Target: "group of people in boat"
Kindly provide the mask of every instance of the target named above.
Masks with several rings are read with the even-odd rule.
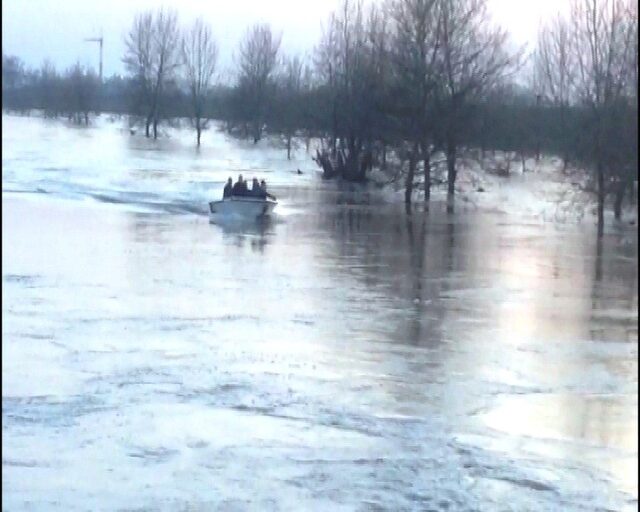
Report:
[[[232,197],[251,197],[263,199],[269,198],[275,200],[275,196],[267,192],[266,183],[264,179],[260,182],[255,177],[253,178],[251,188],[248,187],[247,181],[244,180],[242,174],[240,174],[236,183],[234,184],[231,177],[229,177],[223,191],[223,197],[224,199]]]

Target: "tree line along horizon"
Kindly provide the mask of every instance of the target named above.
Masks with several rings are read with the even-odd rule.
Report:
[[[487,0],[387,0],[367,5],[359,0],[345,0],[330,16],[311,56],[284,55],[280,47],[281,37],[266,24],[255,24],[247,30],[235,53],[235,81],[228,85],[214,83],[219,50],[212,29],[199,17],[190,27],[180,28],[177,11],[162,8],[137,14],[125,38],[125,77],[114,75],[101,82],[94,70],[77,64],[61,73],[47,59],[39,69],[28,69],[18,57],[3,54],[3,109],[21,112],[38,109],[47,117],[63,117],[88,125],[92,113],[110,112],[130,115],[131,123],[139,124],[147,137],[157,138],[159,124],[180,117],[189,117],[195,130],[197,146],[211,119],[224,121],[226,131],[258,142],[265,133],[285,137],[288,158],[296,135],[321,139],[314,158],[326,177],[360,182],[375,168],[392,173],[396,179],[404,179],[406,205],[410,204],[419,177],[426,204],[433,185],[446,185],[451,210],[459,160],[468,150],[516,152],[523,158],[543,153],[561,156],[564,168],[577,167],[588,171],[597,206],[598,231],[602,234],[605,200],[612,194],[615,217],[620,218],[623,198],[631,196],[637,183],[638,7],[633,0],[572,0],[570,16],[558,16],[540,28],[534,51],[526,57],[523,49],[510,50],[507,31],[491,23],[487,14]]]

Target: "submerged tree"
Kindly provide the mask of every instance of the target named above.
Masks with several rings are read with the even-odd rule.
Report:
[[[62,106],[62,86],[60,76],[53,64],[49,59],[45,59],[39,71],[37,88],[40,106],[43,110],[45,117],[50,117],[55,118],[60,114]]]
[[[154,13],[150,11],[136,16],[132,27],[125,39],[126,51],[123,61],[128,71],[136,80],[138,87],[136,100],[141,111],[145,117],[145,135],[149,138],[151,124],[153,128],[154,138],[157,138],[157,128],[161,113],[164,92],[166,85],[173,77],[175,71],[179,64],[179,36],[176,12],[160,9]]]
[[[3,54],[2,69],[2,102],[3,108],[8,108],[17,111],[24,111],[35,106],[34,89],[37,83],[37,76],[36,72],[27,68],[22,60],[18,56],[6,55]]]
[[[12,91],[20,86],[25,73],[25,67],[23,61],[16,56],[6,55],[3,54],[2,61],[2,87],[3,91]]]
[[[392,4],[393,42],[391,53],[394,72],[395,113],[401,121],[402,133],[411,143],[411,152],[405,188],[405,203],[410,204],[412,195],[414,176],[420,149],[422,154],[424,167],[424,201],[429,202],[431,183],[431,151],[434,146],[435,126],[435,92],[440,78],[436,67],[439,47],[440,29],[440,20],[437,14],[436,0],[397,0]]]
[[[239,74],[237,87],[251,117],[249,121],[254,142],[257,143],[261,137],[269,103],[273,97],[274,81],[274,73],[276,69],[281,38],[280,36],[274,36],[269,26],[265,24],[256,24],[248,30],[240,44],[238,58]]]
[[[441,134],[447,162],[448,203],[447,208],[452,212],[457,172],[456,164],[457,154],[460,143],[460,136],[468,122],[472,102],[497,85],[515,68],[519,61],[520,54],[509,54],[506,49],[507,32],[502,29],[490,26],[487,16],[486,0],[438,0],[438,15],[440,27],[438,66],[441,81],[436,91],[436,99],[443,124]]]
[[[160,9],[156,14],[155,23],[154,38],[155,74],[153,103],[154,105],[154,117],[153,122],[154,138],[157,138],[157,127],[163,106],[165,86],[175,78],[174,73],[180,64],[179,47],[179,31],[177,23],[177,14],[175,11]]]
[[[633,53],[637,54],[637,23],[633,23],[631,3],[620,0],[575,0],[572,5],[571,20],[571,50],[576,63],[576,74],[575,89],[576,99],[587,109],[581,130],[584,135],[575,156],[594,170],[596,181],[597,213],[598,234],[602,234],[604,223],[604,205],[609,187],[612,181],[623,187],[637,176],[637,136],[633,136],[633,129],[637,134],[637,102],[633,114],[633,103],[627,95],[630,89],[629,83],[634,81]],[[622,214],[618,208],[615,216]]]
[[[557,138],[563,160],[564,170],[569,165],[569,149],[571,145],[568,126],[568,111],[572,98],[574,83],[576,77],[575,58],[571,49],[571,35],[569,23],[558,15],[550,24],[539,31],[537,45],[534,55],[534,85],[536,93],[549,100],[559,113],[559,122]]]
[[[182,39],[182,56],[185,66],[186,79],[190,97],[191,111],[197,135],[197,145],[200,147],[201,131],[207,128],[207,118],[205,112],[205,102],[210,89],[217,62],[218,48],[212,34],[210,27],[204,24],[203,20],[199,18],[195,22],[191,29]]]
[[[134,104],[134,112],[145,117],[145,136],[150,137],[150,126],[153,119],[154,107],[152,103],[153,95],[153,57],[154,53],[153,46],[153,12],[147,12],[136,15],[131,29],[125,38],[126,52],[123,61],[128,72],[132,75],[135,85],[135,93],[132,99]]]
[[[339,12],[332,14],[316,53],[316,71],[329,106],[330,118],[328,143],[316,154],[316,161],[323,169],[325,177],[330,178],[337,176],[349,181],[364,181],[373,163],[373,147],[375,139],[380,137],[384,117],[382,104],[385,84],[386,37],[387,29],[375,4],[366,14],[360,1],[353,3],[345,0]]]
[[[271,116],[271,120],[275,128],[279,130],[286,138],[287,156],[290,160],[291,152],[292,138],[297,128],[301,127],[304,123],[303,116],[304,111],[301,99],[302,93],[308,86],[308,78],[306,74],[303,60],[297,56],[283,59],[283,70],[276,79],[276,94],[274,99],[275,111]]]
[[[65,104],[68,116],[80,125],[83,120],[86,126],[89,122],[89,113],[96,110],[96,103],[97,93],[99,89],[99,78],[92,69],[86,69],[78,62],[72,68],[68,70],[64,79],[64,88],[66,99]]]

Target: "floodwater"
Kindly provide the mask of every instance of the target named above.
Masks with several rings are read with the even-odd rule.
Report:
[[[201,151],[194,150],[192,132],[175,130],[157,143],[129,133],[123,121],[104,118],[93,128],[75,128],[63,122],[3,115],[2,151],[2,418],[3,510],[325,510],[574,511],[638,510],[638,332],[637,235],[634,226],[611,224],[598,244],[592,219],[552,222],[521,207],[519,190],[544,190],[545,182],[535,172],[486,190],[485,207],[460,200],[456,214],[447,216],[437,194],[430,212],[407,217],[393,192],[349,193],[321,180],[303,146],[288,163],[285,149],[237,141],[213,130],[205,134]],[[265,177],[280,203],[272,220],[260,223],[208,222],[206,201],[217,197],[227,176]],[[533,193],[537,211],[545,210],[544,199]]]

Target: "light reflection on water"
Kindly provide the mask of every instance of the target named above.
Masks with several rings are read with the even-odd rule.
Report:
[[[218,482],[219,505],[239,482],[255,493],[254,507],[270,492],[292,494],[308,507],[339,506],[355,509],[366,494],[378,493],[372,504],[420,507],[493,508],[508,496],[514,506],[533,510],[603,503],[618,505],[616,488],[637,496],[637,236],[631,229],[612,230],[598,243],[590,226],[556,225],[474,210],[447,216],[441,203],[407,218],[400,205],[342,191],[311,179],[293,186],[286,174],[273,172],[273,186],[283,212],[264,224],[210,223],[205,215],[169,209],[141,211],[131,202],[78,202],[54,191],[74,184],[74,170],[48,183],[53,192],[45,197],[3,193],[3,418],[8,424],[3,435],[5,496],[15,504],[30,494],[37,502],[48,490],[29,486],[29,460],[46,476],[55,471],[70,478],[83,468],[82,457],[89,456],[97,484],[112,482],[108,467],[121,479],[139,478],[139,486],[120,488],[148,505],[142,482],[190,467],[177,481],[200,499],[208,487],[201,480]],[[104,164],[117,169],[135,150],[140,166],[123,175],[140,194],[156,193],[154,201],[179,206],[193,193],[199,202],[211,194],[202,184],[226,180],[227,170],[193,170],[204,174],[192,188],[183,189],[176,167],[202,164],[191,156],[179,142],[163,142],[159,152],[151,142],[127,139],[130,147]],[[237,169],[272,165],[284,156],[238,145],[228,156]],[[30,172],[24,182],[11,166],[18,150],[3,159],[3,185],[31,187],[46,171]],[[117,198],[110,177],[87,177],[87,185]],[[255,466],[272,477],[274,488],[267,492],[252,481]],[[100,495],[99,487],[86,483],[77,488],[81,496]],[[56,136],[77,144],[76,136],[56,127]],[[42,167],[61,166],[56,152]],[[362,472],[365,458],[381,467]],[[70,418],[60,434],[60,409]],[[115,148],[122,135],[104,135]],[[96,413],[77,412],[95,401]]]

